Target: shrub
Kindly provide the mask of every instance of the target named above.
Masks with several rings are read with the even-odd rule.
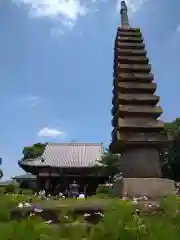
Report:
[[[24,195],[32,195],[33,193],[34,192],[30,189],[23,189],[22,192]]]
[[[4,187],[0,187],[0,195],[4,195],[5,189]]]
[[[5,193],[15,193],[16,191],[16,186],[12,184],[8,184],[10,185],[5,186]]]
[[[96,193],[97,197],[98,197],[102,198],[111,196],[112,190],[112,188],[104,186],[100,186],[96,189]]]

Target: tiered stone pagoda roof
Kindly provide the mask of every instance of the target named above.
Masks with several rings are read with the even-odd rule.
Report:
[[[144,148],[154,147],[154,148],[158,149],[160,145],[164,144],[167,140],[163,134],[162,136],[162,131],[164,128],[164,123],[158,119],[163,112],[162,108],[158,105],[159,97],[155,93],[157,85],[154,81],[154,77],[151,71],[151,66],[148,59],[143,37],[140,28],[131,28],[129,25],[127,13],[127,7],[124,1],[121,2],[121,26],[118,27],[114,49],[114,65],[113,94],[112,105],[113,103],[112,113],[113,117],[112,122],[113,129],[112,134],[112,141],[110,145],[110,149],[112,153],[121,153],[128,152],[129,155],[131,150],[132,149],[138,148],[139,153]]]

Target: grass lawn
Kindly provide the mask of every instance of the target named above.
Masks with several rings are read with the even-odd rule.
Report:
[[[64,214],[66,215],[61,214],[60,223],[54,227],[45,223],[35,215],[36,216],[30,216],[25,220],[19,222],[15,221],[6,221],[11,207],[17,205],[17,203],[23,200],[23,196],[0,196],[0,239],[5,240],[46,240],[44,239],[53,240],[63,239],[66,240],[110,240],[132,240],[180,240],[180,197],[168,197],[157,202],[145,201],[133,205],[131,201],[109,198],[101,199],[97,197],[93,197],[88,199],[81,199],[75,200],[71,199],[61,200],[54,200],[40,201],[36,198],[33,198],[33,202],[39,205],[44,209],[54,208],[54,210],[58,215],[58,210],[65,209]],[[84,222],[83,214],[78,219],[73,217],[72,211],[66,211],[66,209],[87,208],[97,208],[100,207],[104,209],[104,217],[96,224],[88,224]],[[70,222],[67,223],[65,216],[68,215]],[[154,207],[151,205],[159,203],[159,206]],[[144,211],[146,207],[149,211]]]
[[[104,207],[108,206],[112,200],[113,199],[105,198],[103,199],[99,198],[92,197],[85,199],[72,199],[54,200],[45,200],[40,202],[40,205],[44,208],[50,208],[57,207],[55,208],[70,207],[76,208],[83,207],[88,207],[93,206],[97,208]]]

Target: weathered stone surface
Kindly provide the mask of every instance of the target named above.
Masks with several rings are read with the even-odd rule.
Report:
[[[143,83],[127,82],[120,82],[116,84],[118,85],[117,86],[118,90],[117,91],[121,92],[122,89],[123,93],[128,92],[130,92],[135,93],[132,91],[136,90],[140,92],[138,93],[145,93],[143,92],[150,93],[154,93],[156,91],[157,85],[156,83]]]
[[[122,37],[123,33],[125,36],[125,34],[134,36],[138,36],[141,35],[141,31],[140,28],[133,28],[121,26],[119,26],[117,30],[117,32],[119,35],[120,33]]]
[[[158,178],[124,178],[124,185],[123,183],[124,188],[123,190],[124,194],[126,194],[126,192],[129,197],[141,197],[145,196],[150,198],[151,199],[155,199],[175,194],[175,185],[173,180]]]
[[[137,83],[140,82],[152,82],[154,78],[154,77],[152,73],[125,73],[117,72],[115,77],[114,82],[119,81],[136,81]]]
[[[134,56],[146,56],[147,52],[145,49],[125,49],[119,48],[117,47],[116,49],[117,53],[115,54],[119,55]]]
[[[123,155],[121,158],[121,166],[124,178],[125,177],[130,178],[134,178],[138,176],[140,178],[157,178],[161,177],[161,173],[159,159],[159,153],[157,149],[153,148],[146,146],[148,147],[137,147],[129,149],[126,151],[124,151]]]
[[[163,121],[159,120],[157,121],[153,119],[144,119],[140,118],[134,119],[130,118],[126,119],[128,118],[122,119],[123,118],[118,118],[117,122],[116,127],[120,129],[125,128],[129,128],[133,129],[133,128],[137,129],[135,128],[142,129],[162,129],[164,128],[164,124]]]
[[[127,8],[124,2],[121,11],[121,18],[123,25],[118,28],[115,43],[114,52],[114,57],[113,102],[112,114],[113,116],[112,124],[114,128],[112,135],[112,142],[110,145],[110,151],[113,153],[121,153],[122,155],[121,162],[123,175],[126,177],[153,178],[157,178],[161,177],[161,173],[159,161],[159,149],[166,140],[162,132],[164,126],[163,122],[156,119],[163,113],[161,106],[156,106],[159,100],[159,97],[154,95],[157,87],[156,83],[152,82],[154,78],[151,72],[151,66],[146,55],[147,53],[141,32],[139,28],[131,28],[128,23]]]
[[[130,104],[131,106],[132,102],[134,104],[135,102],[141,105],[148,104],[152,105],[156,105],[159,101],[159,96],[146,94],[119,94],[118,96],[114,97],[113,98],[112,104],[115,106],[116,106],[123,103],[126,105],[126,104]]]
[[[126,41],[127,42],[135,42],[140,43],[138,42],[143,42],[143,40],[144,40],[142,36],[141,37],[131,36],[118,36],[117,34],[116,41],[121,41],[122,42]]]
[[[134,63],[138,64],[140,63],[144,64],[148,64],[149,60],[146,56],[139,56],[141,57],[135,56],[117,56],[117,63],[119,60],[119,63],[129,64]]]
[[[127,42],[123,42],[120,41],[116,42],[117,47],[125,49],[144,49],[145,45],[144,43],[136,43],[130,42],[132,43]]]
[[[119,105],[117,109],[113,108],[112,110],[112,114],[118,116],[124,116],[125,113],[128,117],[129,115],[140,116],[141,114],[142,118],[146,116],[150,117],[149,116],[157,118],[161,115],[163,111],[161,107],[159,106],[154,107],[152,106],[147,106],[131,105],[133,106],[125,105]]]
[[[135,71],[136,73],[136,71],[145,73],[147,72],[148,74],[151,70],[151,65],[149,64],[123,64],[119,62],[117,65],[117,67],[121,70],[119,71],[123,70],[128,72],[133,71]]]
[[[141,34],[141,32],[140,28],[136,28],[124,26],[119,26],[117,30],[118,32],[123,33],[127,33],[136,34],[134,33],[138,34]]]
[[[111,148],[114,153],[118,153],[119,149],[123,147],[123,143],[127,146],[135,146],[142,145],[140,146],[151,145],[151,146],[153,145],[157,147],[159,146],[157,145],[165,145],[167,142],[167,138],[162,133],[156,132],[146,132],[140,131],[135,133],[133,132],[129,133],[120,131],[121,130],[115,129],[112,132],[112,139]]]

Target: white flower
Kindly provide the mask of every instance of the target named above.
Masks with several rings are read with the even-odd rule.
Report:
[[[129,198],[125,197],[122,197],[122,200],[127,200]]]
[[[98,212],[94,214],[99,215],[102,217],[104,217],[104,214],[100,213],[102,212]]]
[[[35,208],[34,211],[38,213],[42,212],[44,210],[40,208]]]
[[[52,223],[52,220],[49,220],[44,223],[48,224]]]
[[[78,199],[84,199],[85,198],[84,194],[80,194],[78,197]]]
[[[84,217],[90,217],[91,215],[87,213],[86,214],[85,212]]]
[[[19,203],[18,206],[18,208],[23,208],[23,203]]]
[[[30,203],[26,202],[24,204],[25,207],[31,207],[32,205]]]

